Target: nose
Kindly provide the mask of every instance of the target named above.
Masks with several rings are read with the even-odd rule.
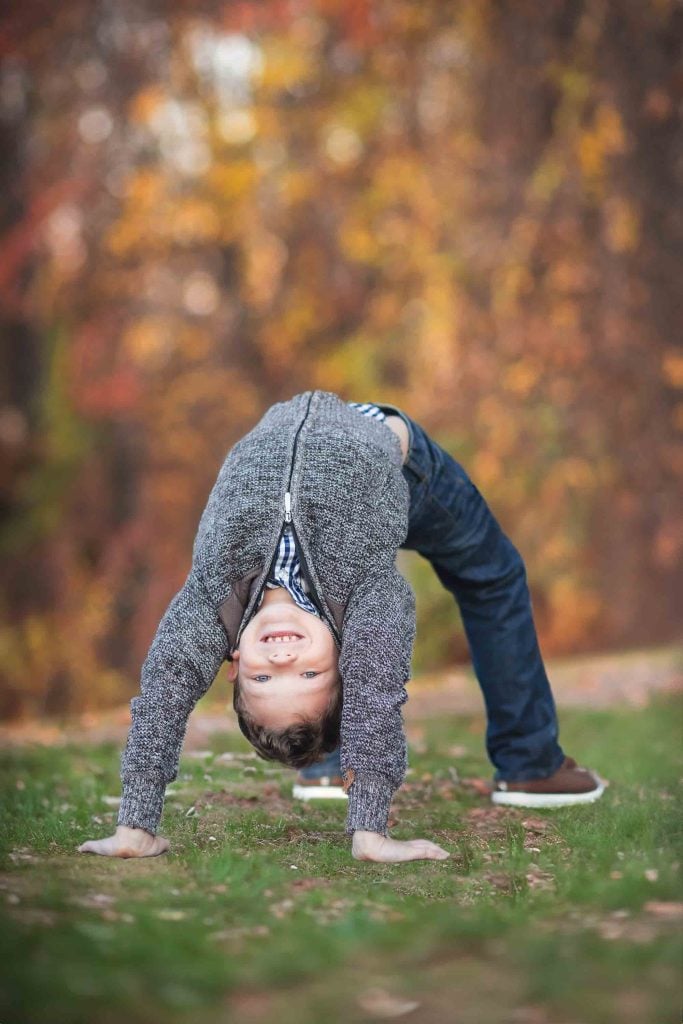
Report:
[[[274,664],[286,663],[294,661],[297,656],[297,652],[293,650],[281,649],[270,651],[267,658]]]

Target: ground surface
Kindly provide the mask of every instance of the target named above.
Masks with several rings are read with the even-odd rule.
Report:
[[[178,779],[169,787],[161,831],[172,841],[169,855],[140,861],[115,861],[74,852],[83,839],[111,834],[117,813],[119,738],[103,740],[93,725],[86,745],[81,725],[51,745],[42,734],[6,745],[2,758],[3,814],[0,872],[1,1021],[55,1024],[276,1022],[306,1024],[402,1019],[420,1024],[676,1024],[679,1018],[682,915],[680,868],[682,702],[670,671],[666,685],[646,684],[667,674],[655,655],[650,673],[640,667],[639,692],[613,680],[609,708],[594,687],[587,706],[567,707],[554,671],[564,749],[609,780],[608,792],[595,805],[533,812],[493,807],[484,792],[491,769],[484,752],[482,711],[451,714],[453,697],[426,686],[410,716],[411,771],[392,808],[393,836],[434,838],[451,852],[450,860],[391,866],[357,863],[350,856],[341,802],[304,806],[290,800],[291,773],[257,759],[238,732],[219,728],[216,713],[186,749]],[[575,680],[590,670],[574,665]]]

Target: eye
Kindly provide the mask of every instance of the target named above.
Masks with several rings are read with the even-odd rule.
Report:
[[[271,679],[270,675],[261,674],[263,675],[259,675],[251,677],[254,681],[261,682],[265,682]],[[319,672],[315,670],[309,670],[301,674],[306,678],[313,678],[319,674]]]

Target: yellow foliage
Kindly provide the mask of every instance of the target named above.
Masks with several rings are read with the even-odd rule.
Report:
[[[548,590],[548,599],[551,611],[551,626],[549,642],[558,647],[566,648],[579,643],[598,622],[602,613],[602,602],[597,594],[570,575],[563,575],[552,581]]]
[[[168,186],[168,180],[161,169],[155,169],[145,168],[138,171],[129,178],[126,184],[125,195],[125,202],[135,208],[139,208],[138,213],[146,211],[162,197],[166,195]]]
[[[122,344],[124,357],[142,368],[157,368],[163,365],[172,346],[172,325],[166,318],[155,316],[151,316],[132,321],[123,335]]]
[[[502,465],[499,457],[490,450],[486,449],[478,452],[475,456],[473,462],[473,477],[484,489],[490,487],[495,484],[501,479],[502,473]]]
[[[662,370],[663,376],[666,381],[671,387],[679,390],[683,388],[683,354],[676,350],[670,349],[662,356]]]
[[[522,359],[510,366],[504,376],[504,385],[506,389],[522,397],[526,397],[531,391],[537,382],[540,376],[540,368],[532,363],[528,360]]]
[[[493,274],[492,289],[492,304],[494,312],[500,315],[511,312],[516,308],[519,298],[533,289],[533,277],[527,265],[521,261],[502,266]]]
[[[339,234],[339,244],[341,252],[345,257],[356,262],[367,263],[375,262],[378,258],[379,248],[376,236],[370,230],[368,225],[350,219],[342,225]]]
[[[216,241],[220,234],[221,224],[215,206],[208,202],[193,196],[189,196],[173,203],[173,211],[172,222],[174,238],[184,244],[208,242]]]
[[[281,34],[276,38],[263,38],[260,43],[262,49],[263,65],[260,77],[260,87],[264,92],[285,90],[306,81],[318,72],[314,54]]]
[[[559,259],[550,267],[547,276],[548,287],[560,293],[577,293],[586,290],[590,283],[589,274],[589,269],[586,264],[577,258],[569,259]]]
[[[600,141],[603,151],[607,154],[618,154],[624,152],[626,148],[626,135],[622,118],[618,110],[610,104],[599,105],[594,122],[594,130]]]
[[[572,329],[578,327],[580,316],[580,310],[577,304],[571,301],[566,300],[559,302],[553,306],[550,312],[549,319],[552,327],[562,330]]]
[[[148,123],[151,119],[156,111],[168,98],[167,94],[160,85],[155,83],[145,88],[134,97],[129,106],[129,117],[134,122]]]
[[[540,201],[546,201],[552,197],[565,179],[566,169],[559,155],[550,153],[540,162],[534,173],[529,185],[529,196]]]
[[[285,171],[279,181],[279,195],[283,203],[288,207],[296,206],[310,197],[317,187],[317,174],[313,168],[297,167]]]
[[[596,485],[596,475],[592,466],[587,460],[576,457],[569,457],[556,462],[549,469],[543,485],[550,490],[559,485],[560,492],[564,492],[569,488],[575,488],[579,490],[590,490]]]
[[[618,253],[632,251],[637,248],[640,238],[640,215],[633,205],[623,198],[615,196],[608,199],[604,205],[606,242],[611,250]]]
[[[550,535],[542,544],[539,553],[539,557],[540,561],[550,566],[567,565],[577,555],[576,546],[565,533],[558,532]]]
[[[282,239],[266,230],[251,236],[246,252],[245,285],[244,296],[247,303],[258,309],[266,309],[274,299],[281,286],[281,276],[288,259],[288,248]]]
[[[258,171],[252,160],[243,160],[233,160],[213,163],[207,172],[206,177],[207,186],[216,194],[216,198],[219,203],[229,202],[246,197],[258,182]]]
[[[607,158],[623,153],[627,147],[627,139],[621,116],[614,106],[605,103],[599,106],[591,127],[586,129],[580,134],[578,144],[578,154],[581,171],[589,183],[595,184],[603,178],[606,172]]]

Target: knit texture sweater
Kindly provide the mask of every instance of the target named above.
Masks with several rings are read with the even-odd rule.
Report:
[[[340,736],[341,766],[348,794],[346,833],[361,829],[386,834],[391,797],[406,777],[407,754],[402,715],[415,635],[414,592],[395,566],[396,552],[407,535],[409,490],[401,471],[402,457],[399,439],[380,422],[361,415],[333,393],[314,390],[273,405],[258,423],[228,451],[199,520],[188,577],[163,614],[142,667],[140,693],[130,701],[132,722],[121,758],[122,797],[117,824],[143,828],[155,835],[162,815],[166,785],[177,777],[179,759],[189,715],[237,646],[265,585],[284,523],[290,522],[301,553],[302,565],[338,649],[343,702]]]

